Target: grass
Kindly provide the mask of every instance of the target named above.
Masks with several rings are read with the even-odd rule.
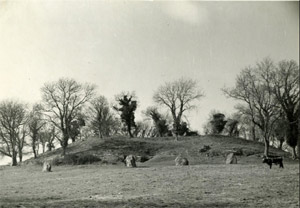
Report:
[[[81,158],[88,155],[93,156],[105,163],[112,164],[119,163],[121,158],[125,155],[132,154],[138,156],[145,156],[149,158],[154,158],[148,162],[156,163],[160,162],[164,165],[168,165],[173,164],[174,157],[180,154],[189,159],[192,164],[224,164],[224,156],[229,150],[238,149],[242,150],[243,154],[239,159],[239,162],[246,163],[259,161],[256,159],[263,154],[264,149],[264,145],[258,142],[248,141],[243,139],[224,136],[213,136],[181,137],[178,141],[174,141],[174,137],[156,138],[126,138],[122,137],[101,139],[97,138],[91,138],[85,141],[79,141],[70,145],[67,149],[67,154],[75,158]],[[26,161],[25,164],[42,164],[44,160],[52,160],[59,157],[62,153],[61,148],[53,151],[40,155],[38,159],[31,159]],[[290,156],[290,154],[271,147],[270,150],[271,154],[283,156],[287,160]],[[211,149],[207,152],[200,152],[200,150],[204,145],[208,145]],[[70,160],[70,164],[74,164],[74,160]]]
[[[207,164],[184,167],[168,166],[164,167],[158,166],[143,166],[139,163],[139,168],[127,168],[117,165],[91,165],[69,166],[57,166],[53,168],[53,172],[47,173],[41,172],[41,166],[5,167],[1,167],[0,172],[1,187],[0,192],[0,207],[299,207],[299,166],[295,164],[285,164],[285,169],[280,169],[276,166],[270,170],[265,164],[245,164],[229,165],[217,164],[207,165]]]
[[[297,162],[290,160],[290,154],[270,147],[271,154],[283,156],[285,168],[280,170],[277,165],[270,169],[266,164],[262,164],[261,156],[265,147],[261,143],[225,136],[199,136],[197,137],[182,137],[177,141],[170,137],[164,138],[136,138],[130,139],[121,137],[104,139],[92,138],[85,141],[79,141],[70,145],[67,150],[67,157],[60,161],[61,148],[39,156],[39,158],[25,161],[21,167],[0,166],[0,207],[45,207],[49,208],[60,207],[74,208],[89,207],[126,207],[130,208],[145,207],[184,207],[188,208],[217,207],[299,207],[299,166]],[[143,163],[138,163],[138,168],[127,168],[118,160],[124,155],[133,154],[137,156],[144,156],[151,159]],[[233,150],[239,150],[238,165],[225,165],[225,154]],[[180,167],[174,166],[174,160],[179,153],[188,158],[190,166]],[[53,172],[46,173],[42,171],[42,163],[46,160],[56,161],[60,165],[52,167]],[[206,145],[210,145],[210,150],[199,151]],[[90,163],[94,161],[97,163],[86,165],[77,165],[81,163]]]

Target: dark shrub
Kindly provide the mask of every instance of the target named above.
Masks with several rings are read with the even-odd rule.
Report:
[[[79,156],[77,155],[72,154],[70,155],[65,155],[65,157],[63,159],[63,164],[66,165],[77,165],[77,161]]]
[[[212,148],[208,145],[204,145],[203,148],[202,148],[198,151],[201,153],[206,152]]]
[[[77,160],[77,164],[79,165],[84,164],[90,164],[101,161],[101,159],[93,155],[89,154],[85,155],[80,155]]]
[[[151,158],[150,157],[146,156],[136,156],[136,162],[141,162],[142,163],[147,161]]]
[[[238,156],[242,156],[243,154],[243,150],[240,148],[233,148],[233,153]]]
[[[210,122],[212,127],[212,133],[215,134],[220,134],[224,128],[227,121],[224,120],[225,116],[224,114],[220,113],[215,113],[217,114],[213,114],[213,118]]]
[[[206,155],[207,157],[211,157],[220,156],[221,154],[221,152],[216,150],[210,149]]]
[[[53,158],[51,162],[52,165],[55,166],[62,165],[63,163],[63,158],[59,156],[58,156],[54,158]]]
[[[62,165],[77,165],[88,164],[92,164],[92,163],[101,161],[101,159],[93,155],[89,154],[83,154],[79,155],[71,154],[70,155],[66,155],[63,157],[55,157],[52,161],[52,165],[57,165],[55,166]]]

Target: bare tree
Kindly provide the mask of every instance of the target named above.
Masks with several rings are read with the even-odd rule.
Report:
[[[16,139],[17,143],[18,152],[19,162],[21,163],[23,159],[23,150],[24,146],[28,145],[27,144],[25,140],[25,139],[28,135],[28,130],[26,129],[26,125],[24,125],[26,124],[22,125],[22,127],[18,130]]]
[[[138,121],[137,120],[136,125],[134,129],[133,134],[135,137],[145,138],[144,137],[149,134],[150,127],[148,123],[146,122],[148,121],[143,120],[145,121]]]
[[[63,138],[59,138],[60,143],[63,149],[63,155],[65,155],[68,142],[70,135],[71,122],[81,110],[84,104],[90,100],[93,97],[95,89],[95,85],[85,84],[83,85],[72,79],[63,78],[53,83],[46,83],[42,89],[43,99],[45,105],[45,109],[46,115],[56,128],[60,129]]]
[[[71,121],[71,125],[69,135],[73,143],[74,142],[75,142],[78,136],[82,137],[81,136],[81,129],[84,125],[85,127],[85,120],[84,116],[80,113]]]
[[[287,122],[284,117],[283,119],[278,119],[278,120],[275,125],[273,132],[273,139],[274,147],[277,143],[277,148],[281,150],[282,150],[283,144],[286,139],[285,139],[287,135],[288,126],[288,122]]]
[[[300,99],[299,88],[299,67],[297,63],[293,60],[287,61],[283,61],[279,62],[278,66],[274,72],[273,71],[272,81],[274,84],[273,88],[277,99],[280,104],[281,108],[285,115],[285,117],[288,122],[287,128],[286,134],[287,132],[286,139],[287,143],[292,149],[292,155],[294,159],[297,157],[295,147],[296,149],[297,143],[300,145],[298,141],[299,137],[299,130],[298,128],[300,115],[299,106]]]
[[[191,79],[186,79],[182,78],[173,82],[168,82],[158,88],[153,97],[154,101],[159,104],[165,106],[170,110],[173,120],[173,130],[177,138],[177,136],[180,128],[181,122],[182,117],[185,112],[192,109],[196,107],[195,102],[205,95],[202,92],[197,85],[197,82]]]
[[[152,107],[148,107],[144,113],[146,117],[152,119],[156,131],[154,131],[154,133],[156,132],[156,135],[153,136],[161,136],[159,137],[167,136],[169,132],[167,121],[161,114],[156,107],[150,106]]]
[[[234,107],[238,110],[232,114],[228,116],[227,122],[225,126],[226,130],[229,134],[230,135],[240,137],[249,140],[257,141],[258,138],[256,132],[256,128],[257,128],[253,123],[251,118],[251,114],[249,114],[247,106],[243,105],[238,105]]]
[[[116,127],[119,128],[118,124],[117,119],[110,109],[109,104],[107,100],[104,96],[98,96],[98,97],[92,100],[91,102],[91,106],[89,109],[89,113],[91,120],[91,128],[96,135],[101,138],[105,136],[105,137],[109,136],[115,132]]]
[[[47,150],[50,151],[55,148],[54,141],[59,138],[59,130],[58,132],[54,125],[48,123],[44,126],[43,127],[39,134],[39,139],[40,143],[42,146],[42,152],[44,153],[47,146]]]
[[[20,102],[14,101],[2,101],[0,104],[0,153],[4,155],[12,158],[12,166],[17,166],[17,156],[18,152],[22,151],[24,142],[22,144],[23,135],[19,133],[22,132],[22,128],[25,124],[26,112],[26,106]]]
[[[264,59],[263,61],[257,64],[255,68],[248,67],[244,69],[236,79],[236,86],[231,89],[223,89],[223,91],[227,96],[235,99],[240,100],[246,103],[248,108],[244,108],[251,117],[252,122],[262,131],[264,139],[265,147],[264,153],[267,157],[268,155],[271,135],[276,121],[279,115],[279,109],[274,94],[271,89],[272,86],[271,79],[274,68],[273,62],[269,59]]]
[[[46,123],[44,119],[43,118],[43,107],[39,104],[35,104],[32,108],[31,112],[29,114],[28,119],[29,135],[31,139],[31,145],[34,156],[34,158],[37,158],[38,152],[39,138],[39,134],[41,129],[45,124]]]
[[[237,116],[237,117],[240,123],[244,127],[242,128],[245,132],[243,133],[249,132],[249,137],[245,136],[246,139],[250,139],[254,141],[258,141],[262,142],[264,141],[262,137],[263,137],[261,132],[259,131],[258,126],[254,123],[253,122],[253,117],[254,111],[247,106],[248,105],[239,104],[235,106],[236,111],[237,109],[237,114],[235,114],[240,116]]]

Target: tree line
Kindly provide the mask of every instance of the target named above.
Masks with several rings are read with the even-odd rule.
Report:
[[[186,112],[195,109],[198,101],[205,95],[195,80],[182,78],[171,82],[167,82],[162,85],[154,92],[153,100],[156,105],[150,106],[142,113],[146,119],[136,122],[135,115],[138,104],[137,98],[134,92],[123,92],[115,96],[115,102],[110,104],[106,97],[97,94],[95,85],[88,83],[80,83],[73,79],[62,78],[57,81],[45,83],[41,89],[42,101],[31,106],[22,102],[14,100],[5,100],[0,102],[0,154],[7,156],[12,158],[12,165],[17,165],[17,158],[22,162],[24,147],[29,146],[35,158],[40,152],[51,151],[59,142],[64,156],[70,141],[74,142],[79,139],[84,139],[94,136],[101,138],[116,135],[126,135],[130,137],[153,137],[174,136],[177,140],[177,136],[189,136],[199,134],[195,131],[190,130],[186,117]],[[244,68],[237,77],[234,87],[221,89],[227,97],[242,101],[236,107],[236,113],[226,120],[225,115],[219,112],[212,112],[211,117],[204,127],[204,134],[220,134],[225,131],[228,135],[241,137],[242,132],[250,132],[252,139],[264,142],[265,146],[264,154],[268,155],[270,143],[274,145],[274,140],[280,141],[281,147],[284,140],[292,149],[293,158],[297,157],[296,148],[299,138],[299,67],[295,61],[282,61],[275,65],[270,59],[265,59],[254,66]],[[166,109],[168,113],[163,113],[161,109]]]
[[[96,94],[96,86],[88,83],[80,83],[73,79],[66,78],[62,78],[55,82],[45,83],[41,89],[42,99],[41,103],[36,103],[29,107],[29,105],[19,101],[13,100],[5,100],[0,102],[0,152],[1,154],[12,158],[12,166],[17,165],[17,157],[21,163],[25,145],[30,147],[35,159],[39,155],[41,146],[43,154],[46,150],[51,151],[58,142],[62,148],[63,155],[65,155],[70,141],[74,142],[78,139],[85,139],[92,136],[103,137],[108,137],[114,135],[122,135],[146,137],[174,135],[178,136],[190,132],[186,123],[182,122],[182,117],[184,112],[195,107],[194,101],[198,100],[203,96],[197,85],[197,82],[190,79],[180,79],[174,82],[167,83],[159,88],[154,96],[154,101],[169,108],[173,119],[173,128],[171,129],[167,120],[162,114],[160,114],[157,107],[150,107],[143,113],[146,118],[153,120],[154,128],[145,121],[135,121],[135,112],[138,106],[137,98],[134,92],[123,92],[115,96],[115,103],[110,105],[106,97]]]

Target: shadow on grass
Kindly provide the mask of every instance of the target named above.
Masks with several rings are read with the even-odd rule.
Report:
[[[246,207],[248,206],[240,203],[226,202],[213,202],[209,203],[205,202],[165,202],[159,201],[161,202],[154,201],[152,202],[134,199],[135,200],[121,201],[103,201],[85,200],[81,200],[59,201],[48,199],[47,200],[43,199],[37,200],[35,199],[34,201],[30,200],[23,200],[19,202],[14,200],[0,200],[0,208],[13,207],[11,208],[18,207],[33,207],[54,208],[58,207],[65,208],[95,208],[99,207],[108,208],[125,208],[123,207],[132,208],[152,208],[156,207],[161,208],[161,207],[180,208],[209,208],[220,207],[224,208],[228,207],[229,208]]]
[[[150,168],[150,166],[138,165],[136,168],[138,169],[143,168]]]

